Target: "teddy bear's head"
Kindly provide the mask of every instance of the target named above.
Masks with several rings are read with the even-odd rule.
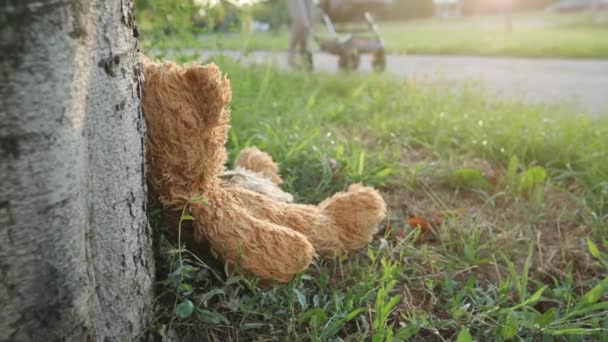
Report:
[[[164,205],[180,205],[193,196],[201,194],[217,182],[217,176],[223,169],[227,156],[225,145],[229,128],[229,112],[227,107],[231,99],[230,82],[221,75],[219,68],[214,64],[203,65],[195,64],[180,66],[170,62],[154,63],[142,57],[144,80],[142,104],[147,126],[146,156],[149,167],[148,179]]]

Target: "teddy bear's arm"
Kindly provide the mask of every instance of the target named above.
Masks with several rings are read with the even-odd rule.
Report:
[[[234,165],[236,169],[241,168],[260,174],[264,177],[272,181],[274,184],[279,185],[283,183],[283,181],[279,175],[279,168],[270,155],[254,146],[243,149],[240,151],[239,155],[236,159]]]

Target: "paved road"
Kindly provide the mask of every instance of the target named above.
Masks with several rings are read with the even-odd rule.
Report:
[[[608,60],[541,59],[451,56],[427,56],[419,55],[403,56],[393,55],[387,57],[387,71],[401,76],[451,82],[456,86],[472,80],[482,82],[492,91],[504,97],[518,99],[534,103],[549,103],[568,102],[573,103],[582,111],[595,115],[608,115]],[[282,68],[287,68],[286,54],[278,52],[254,52],[243,58],[238,52],[226,51],[222,53],[242,59],[247,62],[262,63],[271,63]],[[315,70],[330,72],[337,72],[337,57],[322,53],[315,53]],[[371,72],[370,56],[363,56],[360,71]],[[203,57],[214,53],[203,53]]]

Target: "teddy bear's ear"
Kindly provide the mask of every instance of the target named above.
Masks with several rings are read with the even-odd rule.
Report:
[[[215,64],[211,63],[206,65],[192,64],[185,66],[182,76],[187,83],[199,105],[204,112],[211,113],[219,113],[228,105],[231,99],[231,93],[229,80],[222,76],[220,69]]]

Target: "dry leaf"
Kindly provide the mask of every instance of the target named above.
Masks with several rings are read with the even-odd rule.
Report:
[[[419,217],[411,217],[405,221],[412,229],[418,228],[419,226],[420,230],[420,238],[421,240],[425,238],[427,234],[430,230],[431,225],[430,224],[425,218]]]

